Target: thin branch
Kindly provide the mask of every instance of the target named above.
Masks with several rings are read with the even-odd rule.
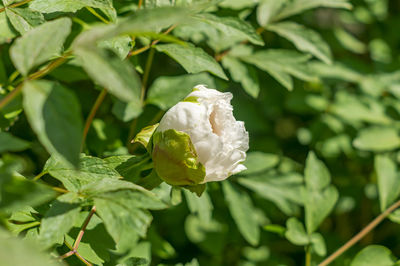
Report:
[[[129,53],[127,57],[129,57],[128,58],[132,56],[137,55],[146,51],[152,47],[153,46],[160,42],[160,40],[154,40],[151,44],[147,45]],[[166,35],[169,34],[177,25],[172,25],[162,34]]]
[[[23,0],[25,1],[18,2],[10,5],[6,7],[0,8],[0,13],[5,11],[7,7],[8,8],[13,8],[21,6],[33,0]]]
[[[70,250],[70,251],[64,254],[57,258],[60,260],[67,258],[75,254],[76,253],[72,250]]]
[[[81,145],[81,152],[83,148],[86,140],[86,138],[92,122],[95,116],[107,93],[107,90],[104,88],[100,93],[97,98],[86,120],[83,133]]]
[[[142,105],[145,99],[146,89],[149,76],[153,60],[155,52],[155,50],[153,49],[151,49],[147,59],[143,76],[142,83],[140,99]]]
[[[137,9],[140,9],[143,3],[143,0],[139,0],[138,4]]]
[[[49,172],[46,171],[44,171],[34,177],[32,180],[33,181],[37,181],[38,180],[43,176]]]
[[[65,193],[63,194],[70,192],[67,190],[62,188],[56,187],[52,187],[53,190],[60,193]]]
[[[1,109],[11,101],[17,96],[21,93],[23,85],[21,82],[14,90],[13,90],[4,97],[0,102],[0,109]]]
[[[71,52],[67,52],[67,53],[60,57],[55,60],[48,65],[44,68],[28,76],[29,81],[30,80],[34,80],[42,77],[50,72],[65,62],[71,54]]]
[[[93,206],[81,229],[75,241],[73,246],[73,250],[77,250],[81,241],[87,226],[95,212],[96,212],[96,208],[97,207]]]
[[[28,80],[35,80],[40,78],[44,76],[65,62],[70,55],[70,52],[69,52],[58,58],[42,69],[28,76]],[[20,94],[22,89],[23,84],[22,81],[19,85],[4,98],[0,101],[0,110],[17,96]]]
[[[109,24],[110,22],[104,18],[97,12],[91,7],[86,7],[87,10],[99,19],[106,24]]]
[[[388,208],[382,213],[373,220],[364,228],[357,234],[342,246],[336,251],[323,261],[318,265],[320,266],[325,266],[331,263],[332,262],[360,240],[366,235],[370,232],[378,225],[390,214],[395,210],[400,207],[400,199]]]
[[[78,258],[79,259],[87,265],[91,266],[92,264],[90,263],[80,255],[77,251],[80,243],[85,232],[86,228],[95,212],[96,212],[96,208],[97,207],[93,206],[82,227],[72,247],[69,244],[64,241],[68,248],[73,249],[64,254],[59,257],[60,260],[64,259],[73,255],[76,255]]]
[[[92,264],[90,263],[85,259],[77,252],[75,252],[76,257],[84,263],[85,265],[92,266]]]

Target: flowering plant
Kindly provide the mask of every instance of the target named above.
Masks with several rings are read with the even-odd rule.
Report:
[[[241,164],[246,159],[246,152],[249,146],[249,138],[243,122],[236,120],[233,115],[233,109],[230,103],[232,93],[222,93],[213,89],[209,89],[202,85],[198,85],[185,99],[174,106],[165,114],[155,132],[153,139],[153,149],[152,153],[155,169],[161,178],[172,185],[194,185],[214,181],[220,181],[247,168]]]

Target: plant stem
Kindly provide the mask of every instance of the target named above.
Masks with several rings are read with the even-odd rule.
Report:
[[[70,54],[72,53],[68,52],[62,56],[58,58],[54,61],[52,62],[44,68],[28,76],[28,80],[34,80],[42,77],[50,72],[65,62]],[[0,101],[0,109],[1,109],[17,96],[18,96],[22,89],[23,83],[20,83],[19,85],[4,98]]]
[[[59,257],[60,260],[64,259],[73,255],[76,255],[78,258],[80,260],[86,264],[87,265],[93,265],[90,263],[81,256],[77,251],[80,243],[85,232],[86,228],[92,217],[96,211],[96,208],[97,207],[93,206],[82,227],[72,247],[65,242],[67,246],[68,247],[73,249]]]
[[[37,181],[38,180],[43,176],[49,172],[46,171],[44,171],[34,177],[32,180],[33,181]]]
[[[1,109],[11,101],[17,96],[21,93],[22,89],[22,83],[21,83],[13,90],[4,97],[0,102],[0,109]]]
[[[146,89],[147,84],[151,68],[155,52],[155,50],[153,49],[151,49],[147,58],[147,59],[143,76],[142,83],[140,99],[142,106],[143,104],[145,99]]]
[[[92,122],[95,116],[107,93],[107,91],[104,87],[103,89],[98,96],[86,120],[83,132],[82,140],[81,145],[81,152],[83,148],[85,143],[86,138]]]
[[[0,13],[5,11],[6,8],[13,8],[18,7],[27,3],[33,0],[23,0],[25,1],[18,2],[10,5],[6,7],[0,8]]]
[[[373,220],[365,227],[358,233],[342,246],[332,254],[319,264],[319,266],[325,266],[329,264],[355,244],[366,235],[371,231],[378,225],[390,214],[395,210],[400,207],[400,200],[396,202],[388,208],[382,213]]]
[[[305,266],[311,266],[311,248],[309,244],[306,248],[305,259]]]
[[[97,12],[91,7],[86,7],[87,10],[103,22],[107,24],[111,23],[110,22],[104,18]]]
[[[73,246],[73,250],[77,250],[79,245],[81,241],[87,226],[95,212],[96,212],[96,208],[97,207],[93,206],[83,225],[78,235],[78,236],[75,241]]]
[[[137,9],[140,9],[143,3],[143,0],[139,0],[138,4]]]
[[[150,44],[145,46],[134,51],[132,51],[128,54],[128,58],[132,56],[137,55],[145,51],[146,51],[159,42],[161,41],[159,40],[155,40]],[[172,25],[162,34],[166,35],[169,34],[177,25]]]
[[[61,260],[71,256],[75,254],[76,253],[72,250],[70,250],[70,251],[60,256],[59,259]]]
[[[64,193],[64,194],[70,192],[67,190],[62,188],[56,187],[52,187],[53,190],[57,192]]]
[[[77,252],[75,252],[76,257],[84,263],[86,265],[91,266],[93,265],[86,260]]]
[[[71,52],[67,52],[62,56],[58,58],[52,62],[44,68],[30,75],[29,75],[28,79],[30,80],[34,80],[42,77],[50,72],[59,66],[64,63],[71,54]]]

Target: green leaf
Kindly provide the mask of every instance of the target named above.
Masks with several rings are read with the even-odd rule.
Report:
[[[53,156],[47,162],[43,170],[46,171],[51,175],[63,183],[64,186],[70,191],[77,191],[84,185],[92,183],[100,180],[107,179],[118,179],[122,176],[114,169],[109,167],[102,159],[94,157],[88,156],[83,156],[81,157],[79,170],[66,164],[62,161]]]
[[[29,148],[30,144],[26,141],[18,138],[14,136],[7,132],[0,132],[0,153],[2,153],[8,151],[12,151],[12,152],[25,150],[25,149]]]
[[[295,0],[290,2],[274,17],[274,21],[282,20],[283,19],[303,12],[307,10],[319,7],[340,8],[347,9],[351,9],[352,5],[347,1],[349,0]]]
[[[138,133],[132,141],[132,143],[137,142],[143,145],[147,150],[150,154],[152,151],[152,146],[151,139],[153,135],[159,124],[159,123],[152,125],[144,128]]]
[[[65,17],[44,23],[31,30],[16,40],[10,49],[10,55],[13,62],[17,69],[25,76],[28,74],[31,69],[47,61],[53,57],[59,55],[63,48],[63,44],[67,36],[69,35],[71,27],[71,19]]]
[[[207,224],[211,222],[212,217],[213,205],[209,196],[207,192],[205,190],[203,193],[201,197],[197,196],[191,192],[187,190],[183,190],[186,198],[187,204],[191,213],[195,214],[199,217],[200,221]]]
[[[278,155],[265,153],[261,152],[251,152],[247,154],[246,160],[243,165],[247,167],[246,171],[239,173],[245,175],[249,175],[262,172],[276,166],[280,160]]]
[[[158,77],[152,84],[148,91],[146,103],[153,104],[164,110],[168,109],[183,99],[192,91],[193,87],[199,84],[203,84],[210,88],[215,88],[216,86],[214,79],[207,73],[200,73],[198,74],[191,74],[176,76],[166,76]]]
[[[269,24],[269,23],[273,18],[273,17],[277,15],[282,8],[287,2],[287,0],[261,0],[260,3],[257,8],[257,22],[263,27]]]
[[[311,240],[312,248],[315,252],[318,255],[322,257],[326,256],[326,246],[325,241],[321,234],[317,233],[313,233],[310,238]]]
[[[286,214],[290,215],[294,213],[296,209],[296,205],[302,205],[304,200],[300,197],[303,187],[303,180],[302,176],[292,173],[288,173],[290,174],[273,176],[274,175],[266,175],[248,176],[244,178],[238,178],[239,183],[246,187],[255,192],[260,196],[275,203],[280,210]]]
[[[0,178],[3,180],[0,180],[0,210],[3,211],[9,212],[17,210],[27,205],[31,206],[33,207],[44,203],[54,198],[57,194],[50,187],[19,177],[11,176],[6,173],[2,173],[2,169],[0,169]]]
[[[136,241],[141,237],[145,237],[147,229],[151,222],[152,218],[150,214],[146,209],[161,209],[167,206],[152,193],[140,187],[128,182],[117,180],[101,180],[98,185],[93,185],[103,188],[97,193],[92,193],[97,212],[103,221],[107,230],[117,244],[118,251],[125,251],[131,248]],[[107,185],[113,188],[112,191],[103,192]]]
[[[262,38],[258,35],[255,29],[248,23],[238,18],[232,17],[220,17],[209,13],[201,14],[195,16],[195,18],[200,20],[208,24],[222,32],[224,32],[231,36],[237,36],[244,40],[248,40],[251,43],[257,45],[264,45]]]
[[[155,47],[157,51],[162,52],[166,54],[175,60],[189,73],[197,73],[205,71],[209,72],[221,78],[226,80],[228,79],[220,65],[215,61],[215,59],[208,54],[203,50],[190,44],[183,45],[171,44],[165,44],[161,45],[156,45]]]
[[[293,244],[302,246],[307,245],[310,241],[310,240],[307,234],[303,225],[297,218],[293,217],[292,217],[287,220],[286,225],[287,229],[285,233],[285,237]]]
[[[310,151],[307,157],[305,169],[304,173],[305,177],[305,182],[307,187],[316,190],[321,190],[323,189],[330,184],[331,180],[330,174],[328,170],[321,160],[317,160],[319,159],[315,156],[314,152]]]
[[[363,42],[359,40],[350,33],[342,28],[338,27],[334,31],[335,36],[342,46],[346,49],[354,53],[363,54],[368,51],[368,45]]]
[[[122,61],[116,56],[103,49],[95,49],[89,46],[79,46],[74,49],[74,53],[81,59],[82,65],[90,77],[97,83],[107,89],[107,91],[114,95],[120,100],[124,102],[128,102],[135,105],[140,109],[141,104],[140,99],[140,91],[141,85],[140,80],[133,67],[128,61]]]
[[[371,245],[366,247],[358,253],[352,261],[350,265],[351,266],[377,266],[375,265],[384,266],[392,266],[396,264],[396,260],[397,260],[389,249],[383,246],[375,245]]]
[[[329,214],[333,209],[338,199],[339,195],[337,189],[331,185],[326,188],[322,190],[315,190],[311,188],[307,188],[304,193],[305,222],[308,234],[310,234],[316,230],[322,222]]]
[[[22,34],[45,22],[43,15],[41,13],[33,11],[27,8],[6,8],[6,14],[14,28],[21,34]]]
[[[311,150],[308,155],[304,172],[306,187],[304,191],[305,222],[308,234],[311,235],[311,233],[315,231],[322,222],[329,214],[332,210],[338,198],[338,191],[334,186],[330,186],[331,179],[330,174],[323,162],[318,159]],[[322,248],[319,246],[319,252],[322,252]]]
[[[248,94],[254,98],[257,98],[260,90],[260,86],[258,76],[256,70],[251,66],[247,66],[237,59],[233,57],[229,56],[223,56],[222,63],[225,68],[228,69],[233,80],[240,83],[243,87],[243,88]]]
[[[396,164],[388,155],[375,155],[375,170],[377,174],[378,187],[380,203],[380,208],[382,212],[392,203],[397,199],[400,193],[400,178]]]
[[[236,10],[238,10],[255,6],[257,4],[258,0],[245,1],[241,0],[224,0],[218,4],[222,7],[224,8],[228,8]]]
[[[365,78],[364,76],[357,72],[355,70],[344,65],[339,63],[334,63],[330,65],[328,65],[324,63],[316,61],[314,61],[309,64],[311,71],[317,74],[318,77],[325,78],[336,79],[357,83],[361,81],[361,80]]]
[[[382,127],[375,126],[371,127],[365,128],[359,131],[358,136],[354,139],[353,143],[354,147],[359,148],[357,149],[376,152],[386,151],[396,149],[400,147],[400,138],[396,129],[391,127]]]
[[[174,6],[175,3],[173,1],[169,0],[144,0],[144,4],[146,8],[153,8],[165,6]]]
[[[125,35],[123,36],[119,36],[109,39],[103,41],[99,43],[99,47],[112,50],[115,54],[117,54],[120,59],[123,60],[127,57],[129,53],[132,48],[132,38],[129,36]]]
[[[79,199],[76,193],[68,193],[59,197],[52,203],[50,208],[47,212],[45,216],[41,221],[39,239],[43,244],[47,248],[55,244],[63,244],[64,240],[64,235],[68,233],[73,226],[78,217],[81,208],[79,204]]]
[[[0,13],[0,44],[2,44],[6,42],[11,42],[11,39],[15,37],[17,34],[17,33],[13,28],[7,17],[5,12],[1,12],[3,13]]]
[[[108,8],[112,7],[109,1],[105,0],[67,0],[69,1],[63,0],[35,0],[30,3],[29,7],[33,10],[38,11],[42,13],[65,12],[75,12],[80,9],[84,7],[104,8]]]
[[[153,164],[150,159],[149,155],[138,156],[124,155],[119,156],[113,156],[105,158],[103,161],[107,163],[108,166],[116,170],[120,175],[124,177],[124,179],[136,183],[141,179],[141,173],[145,171],[149,170],[153,168]]]
[[[363,97],[359,95],[350,94],[344,91],[336,93],[334,103],[330,107],[330,111],[334,114],[338,115],[343,120],[351,125],[353,125],[357,123],[364,122],[375,124],[389,125],[393,123],[393,120],[388,116],[387,116],[385,108],[382,103],[368,97]],[[360,75],[360,80],[365,80],[366,77]]]
[[[74,94],[59,84],[51,81],[39,80],[41,81],[29,81],[24,83],[23,90],[23,105],[29,122],[40,141],[50,154],[61,157],[73,165],[77,166],[79,162],[79,157],[83,125],[81,114],[80,106],[78,101]]]
[[[256,52],[253,54],[240,57],[243,61],[254,65],[262,70],[266,71],[280,83],[289,90],[293,90],[293,82],[290,74],[302,80],[311,81],[315,78],[308,68],[306,64],[310,57],[308,55],[302,54],[296,52],[291,50],[275,49],[268,49],[270,50]]]
[[[152,169],[152,170],[149,175],[148,175],[145,177],[140,179],[137,183],[139,185],[148,190],[152,190],[157,187],[161,184],[163,183],[163,181],[158,175],[154,169]]]
[[[102,26],[93,27],[89,30],[82,33],[75,39],[72,45],[73,49],[81,48],[92,49],[96,42],[114,38],[118,36],[130,35],[131,36],[148,36],[160,31],[162,29],[181,22],[188,18],[189,10],[184,8],[174,7],[165,7],[163,8],[137,10],[133,15],[126,18],[115,24],[101,25]],[[171,37],[164,37],[162,39],[166,38],[171,41]],[[174,37],[173,40],[177,40]],[[157,36],[161,37],[161,35]]]
[[[267,29],[274,32],[290,41],[301,51],[310,53],[324,62],[328,64],[332,64],[332,57],[330,49],[328,45],[321,37],[318,33],[299,24],[292,22],[282,22],[278,23],[269,25]]]
[[[52,260],[48,254],[42,253],[36,245],[27,241],[18,238],[12,237],[9,233],[2,229],[0,229],[0,241],[2,244],[0,251],[0,260],[2,264],[7,265],[19,265],[42,266],[44,265],[49,266],[60,266],[65,265],[53,260]]]
[[[138,117],[142,114],[143,110],[141,105],[138,105],[137,100],[126,102],[118,100],[117,99],[112,108],[112,113],[119,119],[124,122],[128,122]]]
[[[248,242],[254,246],[258,245],[260,236],[260,232],[257,220],[256,220],[254,207],[248,194],[243,191],[241,191],[228,182],[222,182],[222,187],[224,192],[225,200],[227,201],[230,212],[238,228],[242,235]]]

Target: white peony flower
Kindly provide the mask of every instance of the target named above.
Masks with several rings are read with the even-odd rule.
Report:
[[[200,184],[212,181],[220,181],[247,168],[242,164],[246,157],[246,152],[249,147],[249,137],[242,121],[236,121],[233,115],[233,108],[230,102],[232,98],[232,93],[222,93],[213,89],[209,89],[202,85],[198,85],[194,89],[185,99],[174,106],[167,112],[161,120],[155,134],[166,132],[173,130],[177,132],[174,136],[165,137],[164,141],[171,147],[181,154],[186,154],[180,159],[176,159],[178,152],[172,156],[166,154],[166,148],[160,152],[161,145],[156,146],[163,141],[163,137],[155,137],[154,142],[153,159],[155,164],[155,168],[161,178],[169,173],[165,173],[166,169],[171,170],[170,176],[163,178],[168,182],[174,184],[171,178],[178,173],[186,172],[187,170],[177,169],[177,164],[180,168],[179,160],[183,159],[185,165],[189,165],[199,171],[203,169],[203,176],[201,181],[198,177],[194,182],[191,178],[185,178],[175,183],[179,185],[187,185]],[[182,153],[181,147],[177,148],[179,144],[174,140],[179,132],[186,133],[190,138],[194,150],[187,146]],[[159,165],[157,161],[158,156],[172,158],[173,163],[169,165],[164,161]]]

